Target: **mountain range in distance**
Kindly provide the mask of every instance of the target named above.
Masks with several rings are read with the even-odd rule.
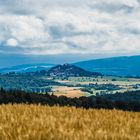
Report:
[[[14,67],[4,68],[0,69],[0,72],[3,73],[16,72],[16,73],[20,72],[21,73],[30,72],[34,72],[44,70],[48,70],[56,65],[54,64],[24,64],[26,65],[22,64],[24,65],[12,66]]]
[[[139,75],[140,77],[140,56],[126,56],[122,57],[116,57],[100,59],[95,59],[87,61],[84,61],[71,64],[74,65],[87,71],[94,72],[98,72],[107,75],[125,76],[132,75],[130,76],[135,76]],[[30,64],[14,66],[13,67],[0,69],[0,73],[18,72],[32,72],[44,70],[48,70],[56,66],[56,64],[50,64],[44,63],[46,64]]]
[[[134,76],[140,76],[140,56],[126,56],[122,57],[116,57],[101,59],[92,60],[86,61],[75,63],[75,65],[81,68],[85,68],[83,69],[94,72],[99,72],[106,75],[110,75],[123,76],[129,76],[127,75]]]

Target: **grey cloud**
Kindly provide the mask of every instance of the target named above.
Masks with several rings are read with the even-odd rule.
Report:
[[[87,32],[89,31],[82,32],[78,31],[77,31],[76,27],[72,26],[74,25],[68,24],[63,27],[59,26],[60,25],[55,26],[55,24],[53,27],[53,25],[47,28],[49,29],[46,29],[50,31],[49,32],[53,39],[61,39],[65,37],[71,37],[85,35],[89,35],[98,34],[94,31]]]
[[[140,4],[139,6],[138,1],[133,0],[136,2],[134,4],[133,1],[132,2],[133,4],[130,4],[130,0],[128,0],[129,2],[128,4],[127,0],[125,2],[121,0],[116,1],[112,0],[104,1],[106,0],[102,0],[100,1],[95,1],[95,3],[89,5],[90,8],[94,10],[95,10],[95,9],[100,11],[103,12],[112,13],[110,14],[115,13],[121,13],[119,12],[126,13],[130,13],[139,8],[140,8]]]
[[[40,55],[49,54],[59,54],[68,52],[71,53],[87,53],[91,52],[100,54],[101,53],[108,54],[114,53],[119,54],[121,49],[126,52],[126,54],[131,52],[136,53],[140,52],[140,45],[139,41],[140,35],[140,0],[117,0],[119,1],[111,0],[93,0],[95,1],[87,0],[52,0],[54,1],[46,0],[5,0],[6,1],[0,0],[0,41],[3,47],[0,47],[0,51],[4,52],[15,53],[35,54],[39,53]],[[13,40],[13,46],[7,44],[9,39],[12,45]],[[14,40],[17,41],[17,45],[14,47]]]
[[[129,26],[126,25],[125,27],[121,28],[122,32],[125,33],[132,34],[133,35],[140,36],[140,26],[139,28],[135,27]]]
[[[70,25],[72,24],[68,24],[63,27],[59,26],[60,25],[55,26],[55,24],[53,27],[53,25],[49,27],[49,31],[51,35],[54,39],[61,38],[65,36],[67,36],[72,35],[75,29],[74,26]]]
[[[2,11],[0,10],[1,13],[5,14],[9,13],[8,14],[14,13],[12,14],[23,15],[35,15],[33,14],[40,15],[41,17],[42,12],[44,12],[48,9],[58,7],[66,7],[64,8],[69,7],[73,7],[71,8],[76,7],[76,8],[78,7],[82,7],[80,6],[85,5],[86,1],[87,0],[70,0],[72,1],[68,0],[51,0],[53,1],[47,0],[11,0],[13,1],[9,0],[0,0],[0,9],[4,9]]]

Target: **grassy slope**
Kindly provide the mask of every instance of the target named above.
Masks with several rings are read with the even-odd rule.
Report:
[[[89,110],[79,109],[67,107],[50,107],[46,106],[28,105],[0,105],[0,139],[2,140],[6,139],[7,140],[35,140],[35,139],[39,140],[43,139],[64,140],[66,139],[71,140],[88,140],[93,139],[100,140],[104,139],[121,140],[136,140],[140,139],[140,113],[136,113],[119,111],[115,110],[111,111],[107,110]]]

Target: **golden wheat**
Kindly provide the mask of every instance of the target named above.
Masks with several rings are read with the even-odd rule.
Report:
[[[73,107],[53,107],[37,105],[0,105],[0,140],[140,140],[140,113],[126,112],[114,110],[96,110],[92,109],[88,110],[82,109],[77,109]]]

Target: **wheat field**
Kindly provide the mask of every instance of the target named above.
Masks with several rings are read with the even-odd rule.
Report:
[[[0,105],[0,140],[140,140],[140,113],[126,112],[114,110],[97,110],[91,109],[87,110],[83,109],[77,109],[73,107],[56,107],[58,106],[53,107],[37,105],[14,105],[8,104],[10,105]]]

